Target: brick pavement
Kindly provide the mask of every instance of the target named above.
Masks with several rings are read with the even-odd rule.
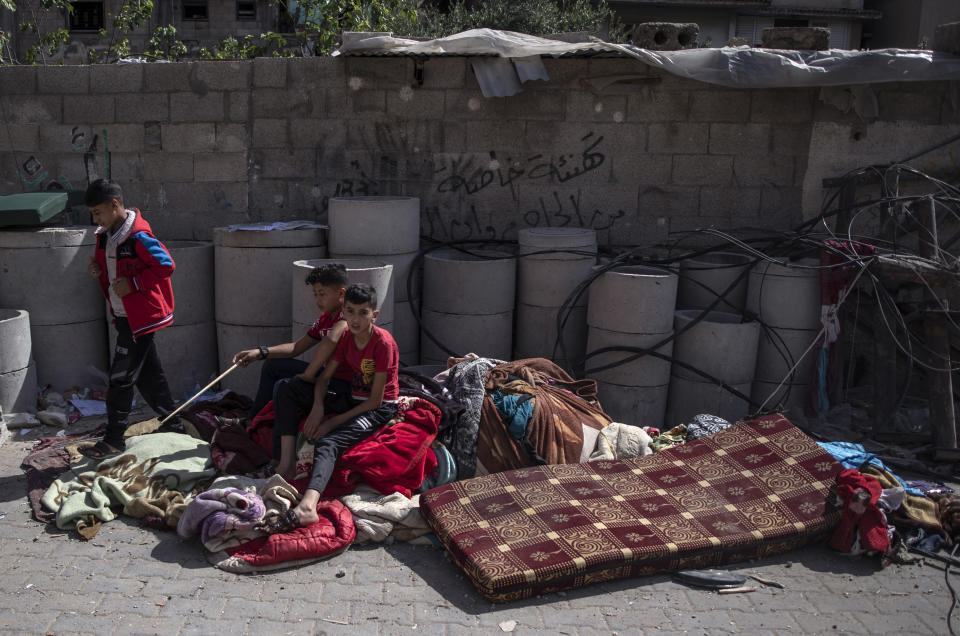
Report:
[[[198,542],[181,540],[173,533],[142,529],[134,520],[121,518],[107,524],[91,542],[32,520],[26,498],[26,482],[19,465],[37,437],[55,432],[44,428],[23,436],[16,435],[0,448],[0,632],[6,634],[232,634],[372,634],[423,633],[446,635],[502,633],[515,620],[514,634],[539,632],[586,636],[597,634],[946,634],[951,597],[940,565],[892,566],[881,571],[874,560],[845,557],[818,546],[760,561],[730,566],[730,570],[756,574],[782,583],[786,589],[762,587],[750,594],[723,595],[681,586],[665,575],[622,580],[499,606],[483,600],[440,548],[404,545],[357,547],[325,562],[262,575],[235,575],[208,566]]]

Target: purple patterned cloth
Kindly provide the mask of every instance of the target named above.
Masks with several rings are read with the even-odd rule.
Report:
[[[177,526],[178,535],[186,539],[200,532],[201,541],[205,544],[212,538],[221,536],[225,533],[251,529],[262,521],[265,511],[265,506],[261,497],[257,494],[234,488],[224,488],[205,491],[192,500],[187,506]]]

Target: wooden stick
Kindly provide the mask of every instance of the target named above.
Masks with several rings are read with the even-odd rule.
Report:
[[[741,587],[727,588],[723,588],[717,590],[719,594],[725,594],[742,593],[753,592],[758,589],[754,586],[739,586]]]
[[[178,413],[184,408],[193,402],[197,398],[207,390],[213,386],[238,367],[238,363],[234,363],[231,367],[218,376],[207,385],[172,412],[165,417],[160,423],[162,425],[169,419]]]

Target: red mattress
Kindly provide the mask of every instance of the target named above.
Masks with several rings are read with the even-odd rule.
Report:
[[[780,414],[736,425],[714,435],[641,458],[517,469],[441,486],[421,495],[421,511],[446,549],[483,596],[497,603],[616,578],[704,568],[777,554],[828,538],[841,517],[829,494],[843,466]]]

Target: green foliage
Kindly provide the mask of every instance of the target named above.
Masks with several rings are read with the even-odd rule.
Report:
[[[158,26],[155,30],[147,45],[144,55],[152,59],[161,60],[176,61],[187,53],[187,47],[183,42],[177,39],[177,29],[172,25]]]
[[[287,50],[287,39],[280,34],[269,31],[258,36],[247,35],[240,39],[230,36],[221,41],[213,50],[203,47],[199,51],[201,57],[208,59],[247,59],[257,57],[293,57],[295,52]]]
[[[16,11],[16,6],[13,0],[0,0],[0,7],[12,11]]]
[[[48,56],[55,56],[61,46],[69,40],[69,33],[65,28],[59,27],[50,31],[43,30],[46,23],[41,17],[51,11],[62,11],[68,13],[73,11],[72,3],[62,0],[40,0],[37,6],[29,6],[31,18],[20,22],[19,27],[21,32],[36,36],[37,43],[26,47],[26,61],[30,64],[40,62],[45,64]]]
[[[280,26],[296,33],[297,44],[302,55],[325,55],[338,45],[341,31],[389,31],[398,26],[406,28],[416,22],[417,17],[416,0],[305,0],[298,2],[290,0],[273,0],[284,15]]]
[[[154,6],[152,0],[128,0],[121,5],[118,14],[106,14],[111,26],[109,43],[105,50],[100,51],[92,49],[88,52],[88,59],[91,63],[100,62],[112,62],[122,57],[130,56],[132,52],[131,44],[127,35],[149,20],[152,14]],[[99,34],[101,39],[105,39],[109,33],[104,29],[100,29]]]

